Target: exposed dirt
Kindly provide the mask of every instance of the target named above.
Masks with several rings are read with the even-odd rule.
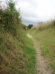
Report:
[[[52,74],[52,71],[50,67],[49,68],[49,64],[47,60],[42,56],[41,55],[41,51],[39,46],[38,45],[38,44],[34,38],[28,33],[27,36],[32,39],[33,43],[34,43],[34,47],[36,50],[36,74]]]

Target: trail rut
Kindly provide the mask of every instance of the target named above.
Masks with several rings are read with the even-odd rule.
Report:
[[[52,71],[50,67],[48,67],[49,63],[48,62],[45,58],[44,59],[42,55],[41,57],[41,51],[39,46],[38,45],[37,41],[28,33],[27,36],[32,39],[33,43],[34,43],[34,47],[36,50],[36,67],[35,65],[36,69],[36,74],[52,74]]]

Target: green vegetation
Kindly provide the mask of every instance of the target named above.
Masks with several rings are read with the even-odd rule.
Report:
[[[29,73],[34,74],[35,74],[35,52],[33,46],[33,44],[31,40],[25,36],[24,38],[23,36],[23,42],[24,42],[23,44],[21,40],[20,42],[15,36],[14,38],[11,34],[7,33],[0,32],[0,74],[5,74],[3,73],[8,74],[8,73],[11,74],[31,74]]]
[[[35,62],[36,58],[34,57],[36,57],[35,50],[33,47],[33,44],[31,39],[27,38],[26,39],[26,44],[24,48],[25,49],[24,52],[26,56],[25,58],[27,59],[26,65],[27,69],[28,72],[24,74],[35,74]]]
[[[30,30],[33,26],[33,24],[29,24],[28,27]]]
[[[19,11],[17,11],[15,7],[15,3],[11,0],[9,0],[8,5],[7,3],[7,8],[3,10],[4,9],[0,9],[0,74],[35,74],[35,51],[33,47],[33,43],[32,43],[31,39],[30,39],[26,36],[26,32],[24,32],[28,29],[27,28],[24,24],[22,24]]]
[[[42,52],[42,56],[43,56],[49,60],[49,64],[52,68],[53,70],[53,74],[55,74],[55,21],[53,21],[47,24],[39,25],[34,28],[34,26],[30,32],[33,36],[38,42],[41,50]]]

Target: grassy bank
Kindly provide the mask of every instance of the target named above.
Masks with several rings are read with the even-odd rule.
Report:
[[[16,3],[12,1],[14,0],[9,0],[8,2],[7,0],[7,5],[5,9],[2,9],[2,6],[0,6],[1,7],[0,12],[0,74],[35,74],[35,51],[33,47],[33,43],[32,43],[31,39],[29,39],[26,35],[27,27],[23,24],[22,23],[21,19],[20,12],[16,10],[15,5]]]
[[[0,31],[0,74],[35,74],[35,49],[33,48],[33,44],[31,39],[30,39],[25,35],[23,38],[24,43],[21,42],[23,41],[19,41],[15,36],[14,38],[11,34],[5,33],[4,33]]]
[[[53,74],[55,74],[55,25],[54,21],[46,25],[41,25],[37,26],[30,31],[30,33],[34,36],[32,37],[36,37],[35,38],[38,42],[41,50],[42,52],[42,56],[43,56],[47,59],[49,60],[49,64],[52,68],[53,70]]]
[[[35,59],[36,55],[35,50],[33,46],[32,40],[28,38],[24,39],[26,40],[26,44],[24,48],[24,54],[27,56],[25,58],[27,59],[26,66],[27,70],[27,74],[35,74],[35,69],[36,57]]]

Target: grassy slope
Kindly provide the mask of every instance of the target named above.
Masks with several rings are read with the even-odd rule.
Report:
[[[36,37],[34,38],[39,42],[40,48],[42,51],[42,56],[43,56],[49,60],[50,64],[50,65],[54,71],[53,70],[53,74],[55,74],[55,27],[53,26],[54,27],[49,26],[51,27],[47,26],[49,27],[47,30],[47,27],[41,31],[39,31],[35,29],[31,30],[30,33],[34,36],[32,37]]]
[[[11,34],[7,33],[4,32],[4,33],[0,31],[0,74],[35,74],[35,51],[33,47],[33,44],[31,40],[25,36],[23,36],[24,41],[23,39],[24,44],[23,42],[22,44],[22,42],[17,40],[15,36],[14,38]]]
[[[26,66],[27,68],[27,72],[28,70],[27,74],[35,74],[35,59],[36,61],[35,54],[36,56],[35,51],[34,47],[33,49],[33,44],[31,39],[27,38],[26,39],[26,44],[24,48],[25,49],[24,52],[26,55],[25,59],[26,57],[27,60]]]

